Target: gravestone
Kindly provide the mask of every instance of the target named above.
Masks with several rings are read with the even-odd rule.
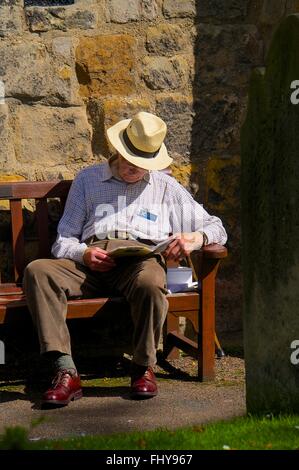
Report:
[[[241,133],[242,159],[242,237],[244,288],[244,325],[247,401],[248,411],[253,413],[274,412],[299,412],[299,349],[299,154],[299,92],[295,90],[299,83],[299,50],[299,15],[290,15],[282,23],[274,35],[267,59],[265,68],[254,71],[251,81],[247,117]]]
[[[70,5],[74,4],[74,0],[24,0],[24,6],[61,6]]]

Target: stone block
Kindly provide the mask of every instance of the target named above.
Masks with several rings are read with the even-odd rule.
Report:
[[[168,130],[165,143],[171,155],[176,158],[180,156],[189,158],[190,156],[192,145],[192,134],[193,120],[195,115],[193,109],[193,103],[192,96],[187,97],[180,94],[174,94],[170,96],[168,95],[162,94],[157,96],[156,110],[156,114],[162,118],[166,122]]]
[[[62,108],[36,105],[36,106],[18,105],[11,108],[11,121],[15,137],[16,161],[25,168],[29,165],[35,168],[47,168],[63,166],[64,167],[71,164],[83,164],[87,162],[92,158],[91,147],[91,128],[87,119],[85,107],[70,107]]]
[[[199,0],[197,8],[197,16],[200,18],[207,17],[215,19],[215,18],[223,20],[224,19],[237,19],[235,18],[244,19],[246,16],[248,11],[249,1],[247,0]]]
[[[80,92],[82,96],[99,97],[109,95],[122,95],[127,96],[132,94],[136,89],[136,79],[135,75],[136,63],[136,39],[129,35],[101,35],[101,36],[81,38],[76,52],[77,62],[77,74],[80,85]]]
[[[56,38],[52,41],[45,43],[33,40],[29,42],[21,41],[11,44],[4,43],[0,45],[0,79],[4,82],[6,90],[6,96],[19,99],[23,102],[30,103],[40,102],[44,104],[54,105],[65,104],[81,104],[81,98],[78,96],[79,88],[76,75],[75,64],[74,49],[70,42],[69,38]],[[67,53],[56,52],[59,42],[62,49],[70,51]]]
[[[14,159],[14,149],[12,137],[9,124],[9,111],[8,107],[6,103],[0,105],[0,171],[4,171],[9,166],[13,165]]]
[[[24,0],[0,0],[0,6],[16,6],[23,7],[24,3]]]
[[[9,6],[6,4],[0,4],[0,38],[3,37],[22,34],[24,29],[23,24],[24,19],[23,16],[23,9],[17,6],[12,5],[17,5],[16,3]]]
[[[175,90],[186,84],[188,73],[188,63],[181,57],[169,59],[165,57],[145,57],[144,62],[143,77],[146,84],[151,90]]]
[[[24,176],[12,174],[4,174],[0,173],[0,182],[12,182],[23,181],[25,180]]]
[[[125,2],[119,2],[119,0],[108,0],[107,9],[108,7],[107,13],[107,17],[111,22],[118,23],[126,23],[132,21],[138,21],[140,17],[140,0],[128,0]]]
[[[263,43],[255,26],[251,25],[214,25],[199,23],[194,48],[196,59],[196,79],[194,80],[195,92],[198,86],[200,95],[200,86],[213,85],[217,85],[218,87],[222,85],[235,86],[239,87],[248,85],[250,74],[253,67],[262,65],[263,61]]]
[[[8,211],[10,208],[9,200],[0,200],[0,239],[1,240],[7,239],[7,240],[11,237],[10,224],[10,217],[6,217],[3,213],[1,213],[3,211]],[[5,183],[23,181],[25,180],[25,177],[21,175],[13,174],[0,173],[0,181],[1,183]],[[1,140],[1,135],[0,137],[0,142]],[[2,232],[7,232],[5,233]]]
[[[103,104],[104,126],[105,130],[111,126],[115,124],[122,119],[129,119],[135,114],[141,111],[152,112],[154,111],[153,107],[153,103],[149,100],[145,98],[122,99],[121,101],[115,98],[113,99],[105,100]]]
[[[108,0],[107,7],[106,15],[108,20],[114,23],[124,24],[125,23],[144,20],[154,20],[157,15],[157,5],[155,0],[129,0],[121,2],[118,0]]]
[[[299,13],[299,0],[286,0],[286,14],[297,13]]]
[[[163,7],[163,13],[166,18],[193,18],[197,15],[196,8],[196,0],[164,0]]]
[[[175,160],[173,164],[171,166],[171,176],[172,176],[181,184],[186,188],[189,189],[190,185],[190,181],[192,174],[196,172],[197,170],[196,166],[188,162],[184,162]]]
[[[93,140],[92,144],[93,148],[93,153],[98,156],[103,155],[107,157],[113,149],[108,142],[106,138],[106,130],[120,120],[130,118],[135,114],[140,111],[154,112],[154,106],[152,102],[145,98],[110,98],[103,101],[95,100],[90,100],[87,109],[93,128]]]
[[[50,8],[35,7],[27,8],[25,14],[30,31],[35,32],[45,32],[54,29],[65,31],[69,29],[84,29],[84,30],[96,28],[98,16],[96,8],[77,8],[75,4],[73,7],[48,7]]]
[[[141,20],[145,20],[152,21],[156,19],[158,14],[158,5],[156,0],[141,0]]]
[[[72,5],[76,2],[81,1],[79,0],[24,0],[24,3],[25,7],[26,7],[34,5],[43,6],[43,7],[50,6],[60,5],[67,6]],[[87,1],[91,1],[89,0],[84,0]]]
[[[157,55],[171,55],[182,50],[186,48],[188,43],[185,35],[182,29],[179,25],[163,24],[162,24],[148,28],[146,40],[146,47],[149,53],[153,53]]]
[[[210,91],[202,93],[201,97],[194,102],[194,108],[195,116],[192,129],[192,155],[195,156],[209,155],[214,152],[223,152],[229,150],[239,152],[239,133],[243,115],[246,108],[246,98],[239,96],[239,94],[229,90],[223,90],[219,89],[219,91],[210,92]]]

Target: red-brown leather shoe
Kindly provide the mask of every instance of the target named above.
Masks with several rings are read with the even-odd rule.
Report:
[[[158,391],[157,387],[156,378],[153,371],[151,367],[146,367],[138,366],[134,365],[131,377],[131,398],[151,398],[157,395]]]
[[[43,397],[43,404],[63,405],[67,405],[70,401],[75,400],[82,398],[82,391],[80,377],[77,373],[72,374],[69,370],[60,369],[57,373],[54,379],[53,379],[51,388],[46,391]]]

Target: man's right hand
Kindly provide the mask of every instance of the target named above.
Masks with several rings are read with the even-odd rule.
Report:
[[[83,260],[86,266],[88,266],[91,270],[96,271],[105,272],[110,270],[116,266],[116,264],[112,258],[108,254],[108,252],[98,247],[90,247],[85,250],[83,256]]]

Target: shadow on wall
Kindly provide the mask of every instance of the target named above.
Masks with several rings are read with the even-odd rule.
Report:
[[[195,72],[193,83],[193,99],[190,153],[191,167],[195,169],[191,178],[191,185],[197,200],[212,214],[220,217],[228,233],[228,242],[229,258],[221,264],[219,275],[217,293],[217,317],[216,322],[218,331],[242,330],[242,294],[240,209],[240,127],[245,113],[248,89],[248,83],[251,70],[263,61],[262,50],[255,26],[246,24],[248,15],[247,2],[210,2],[197,0],[196,35],[194,41]]]

